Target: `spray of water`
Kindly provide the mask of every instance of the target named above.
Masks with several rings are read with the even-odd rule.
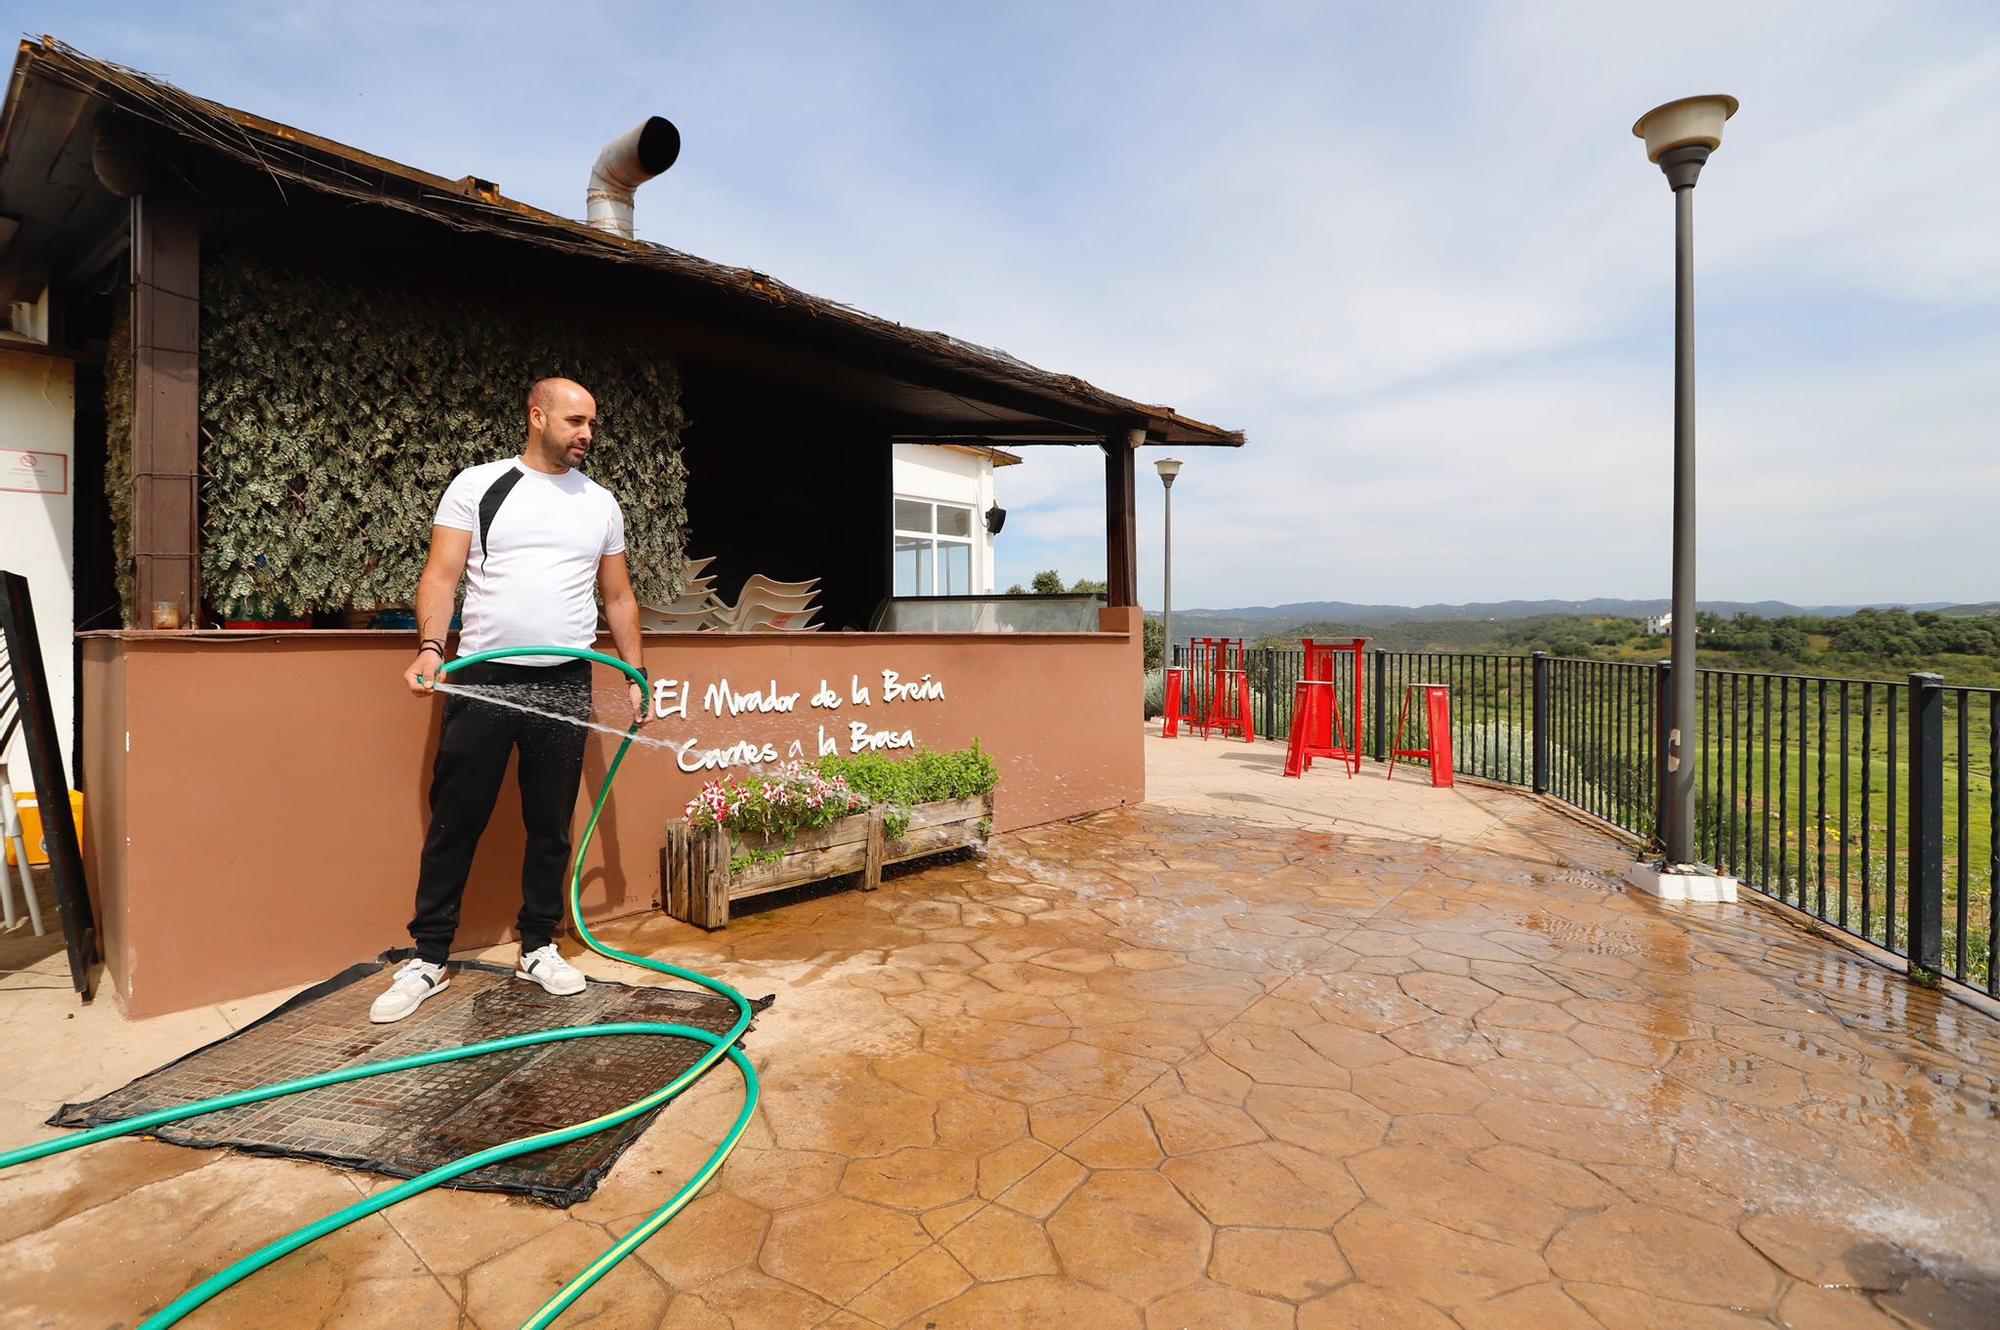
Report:
[[[502,686],[462,685],[439,681],[432,685],[434,692],[461,696],[477,701],[608,734],[621,739],[627,738],[627,730],[570,714],[533,705],[520,699],[520,690]],[[643,731],[630,737],[635,744],[665,750],[680,755],[695,745],[693,739],[673,740],[646,735]],[[626,696],[622,691],[617,695],[616,706],[622,709],[626,704]]]

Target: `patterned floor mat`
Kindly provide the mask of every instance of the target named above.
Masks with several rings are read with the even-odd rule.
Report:
[[[705,1051],[696,1041],[638,1035],[570,1040],[351,1082],[184,1120],[153,1133],[175,1144],[311,1159],[406,1179],[493,1144],[583,1121],[637,1100],[679,1074]],[[64,1105],[49,1125],[85,1128],[240,1090],[363,1063],[559,1026],[639,1021],[681,1024],[722,1033],[735,1021],[735,1006],[720,997],[688,989],[632,986],[592,980],[582,995],[558,998],[512,976],[512,969],[469,962],[452,966],[451,985],[401,1022],[376,1026],[366,1014],[381,985],[372,981],[398,958],[356,966],[302,993],[260,1021],[87,1103]],[[564,1207],[588,1198],[625,1148],[651,1124],[657,1110],[614,1129],[469,1173],[447,1185],[528,1195]]]

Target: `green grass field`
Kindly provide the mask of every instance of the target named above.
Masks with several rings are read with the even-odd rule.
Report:
[[[1910,792],[1908,687],[1869,686],[1833,681],[1767,681],[1764,677],[1705,674],[1698,707],[1697,848],[1702,859],[1838,927],[1906,953],[1908,943]],[[1991,987],[1995,860],[1993,740],[1994,694],[1975,690],[1945,690],[1942,795],[1943,894],[1941,924],[1943,972],[1979,987]],[[1634,830],[1650,830],[1654,782],[1644,729],[1652,724],[1650,709],[1630,710],[1630,687],[1620,697],[1601,671],[1575,670],[1572,687],[1554,689],[1556,792]],[[1476,693],[1469,700],[1472,718],[1503,712],[1511,699],[1500,697],[1483,707]],[[1578,712],[1594,716],[1586,726],[1572,723]]]
[[[1823,743],[1819,685],[1809,685],[1802,700],[1792,688],[1789,707],[1764,709],[1760,680],[1754,707],[1744,694],[1752,681],[1739,678],[1733,717],[1725,688],[1707,717],[1700,789],[1703,857],[1827,921],[1900,950],[1906,950],[1910,819],[1907,689],[1873,689],[1864,713],[1862,690],[1851,685],[1843,708],[1837,685],[1827,687]],[[1991,693],[1946,691],[1940,816],[1943,830],[1943,963],[1946,972],[1984,988],[1991,973],[1994,833]],[[1964,712],[1964,759],[1961,765],[1959,719]]]

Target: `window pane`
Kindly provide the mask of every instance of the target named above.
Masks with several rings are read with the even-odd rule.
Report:
[[[940,542],[938,548],[942,594],[951,595],[968,595],[971,591],[971,549],[970,545]]]
[[[938,526],[936,531],[941,535],[967,537],[971,535],[972,513],[970,509],[951,505],[939,504],[936,509]]]
[[[931,515],[931,505],[926,502],[898,499],[894,503],[894,521],[896,530],[927,533],[932,532]]]
[[[898,536],[894,546],[894,594],[899,596],[932,595],[932,542],[927,539]]]

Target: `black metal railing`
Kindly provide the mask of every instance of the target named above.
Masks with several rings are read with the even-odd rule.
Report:
[[[1469,775],[1503,782],[1529,784],[1533,776],[1533,661],[1527,656],[1386,652],[1370,652],[1366,674],[1372,685],[1370,728],[1366,731],[1369,753],[1385,760],[1400,728],[1414,733],[1422,700],[1411,695],[1412,686],[1441,683],[1451,689],[1451,747],[1455,768]]]
[[[1897,682],[1703,668],[1697,680],[1696,847],[1703,861],[1822,923],[1906,957],[1916,970],[2000,994],[2000,783],[2000,689],[1949,686],[1930,673]],[[1362,699],[1340,681],[1342,716],[1360,724],[1368,755],[1385,759],[1409,684],[1442,683],[1451,689],[1453,763],[1463,774],[1543,792],[1656,844],[1660,841],[1662,732],[1671,667],[1548,656],[1374,651],[1366,652]],[[1284,741],[1305,656],[1300,649],[1255,648],[1244,653],[1259,736]],[[1205,648],[1175,648],[1197,716],[1208,706],[1215,663]]]
[[[1701,752],[1697,765],[1695,846],[1704,861],[1835,927],[1906,954],[1907,928],[1898,901],[1898,878],[1907,879],[1907,857],[1898,850],[1899,769],[1907,765],[1899,751],[1898,728],[1906,713],[1908,686],[1891,682],[1704,669],[1696,693]]]
[[[1648,838],[1658,835],[1659,682],[1656,670],[1651,666],[1553,657],[1536,658],[1548,674],[1546,783],[1544,791],[1608,822]]]
[[[1970,984],[1983,971],[1985,991],[2000,997],[2000,893],[1995,890],[2000,875],[2000,738],[2000,688],[1945,688],[1940,681],[1948,718],[1946,760],[1940,775],[1947,806],[1948,861],[1952,882],[1947,899],[1953,921],[1946,926],[1951,948],[1945,973]]]
[[[1994,759],[2000,690],[1946,687],[1937,676],[1919,674],[1903,682],[1704,669],[1698,685],[1697,850],[1704,861],[1828,925],[1909,958],[1919,969],[2000,993],[1994,887],[1996,857]]]

